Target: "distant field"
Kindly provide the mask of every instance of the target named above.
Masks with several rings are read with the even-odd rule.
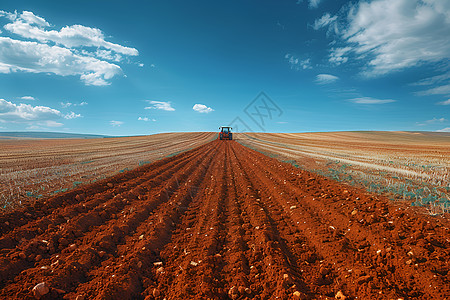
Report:
[[[432,214],[450,211],[450,134],[444,133],[404,132],[334,132],[330,133],[294,133],[290,134],[276,133],[251,133],[238,135],[239,142],[245,145],[281,160],[287,161],[299,167],[327,176],[336,180],[354,185],[361,185],[370,191],[387,194],[393,199],[410,201],[414,206],[426,206]]]
[[[10,139],[0,140],[0,208],[7,209],[13,208],[27,200],[44,197],[73,188],[81,184],[89,183],[139,166],[172,155],[197,147],[210,141],[216,137],[215,133],[168,133],[148,136],[112,138],[86,139]]]
[[[113,137],[111,136],[85,134],[63,133],[57,132],[0,132],[0,139],[66,139],[70,138],[75,139],[89,139],[100,138]]]

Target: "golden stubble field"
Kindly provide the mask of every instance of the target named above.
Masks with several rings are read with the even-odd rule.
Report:
[[[8,139],[0,140],[0,207],[8,210],[16,207],[27,201],[45,197],[72,189],[79,185],[87,184],[148,163],[195,148],[210,141],[215,138],[216,133],[165,133],[146,136],[111,138],[89,139]]]
[[[240,143],[279,159],[293,164],[299,167],[331,178],[337,181],[365,187],[369,191],[388,195],[395,200],[404,200],[410,202],[415,206],[422,206],[427,208],[431,214],[440,214],[450,210],[450,134],[445,133],[421,132],[332,132],[328,133],[244,133],[237,136]]]

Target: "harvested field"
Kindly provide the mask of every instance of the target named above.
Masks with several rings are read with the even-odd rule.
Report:
[[[0,140],[0,209],[11,209],[20,206],[22,202],[29,201],[66,191],[79,185],[93,182],[159,159],[197,147],[214,139],[215,133],[167,133],[147,136],[112,138],[86,139],[22,139]]]
[[[450,211],[450,134],[446,133],[420,132],[331,132],[329,133],[294,133],[290,134],[272,133],[265,134],[259,133],[239,134],[239,142],[254,149],[300,167],[331,178],[335,180],[366,188],[369,191],[384,194],[395,200],[405,200],[413,205],[426,207],[431,214],[440,214]]]
[[[194,149],[47,199],[42,199],[17,210],[0,215],[0,299],[34,299],[32,288],[41,283],[34,291],[44,299],[335,299],[450,299],[450,233],[448,220],[415,213],[412,208],[396,206],[386,198],[344,185],[266,156],[232,141],[216,140]]]

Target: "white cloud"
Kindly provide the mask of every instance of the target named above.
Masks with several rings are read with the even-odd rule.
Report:
[[[339,58],[345,59],[342,53],[351,54],[354,59],[361,60],[365,63],[365,69],[362,73],[367,76],[377,76],[427,63],[447,61],[450,56],[450,44],[447,39],[450,34],[450,1],[440,0],[375,0],[369,2],[364,0],[349,6],[348,13],[344,21],[347,25],[340,29],[338,42],[345,46],[331,50],[330,61],[344,63]],[[325,25],[327,18],[323,17],[315,22],[320,26],[322,20]],[[337,25],[332,21],[328,26]]]
[[[74,119],[82,117],[82,115],[81,114],[77,114],[72,111],[68,114],[64,115],[64,118],[67,119]]]
[[[369,97],[358,97],[360,98],[349,99],[349,101],[350,101],[357,104],[370,104],[368,105],[375,104],[384,104],[389,103],[396,102],[396,100],[388,99],[377,99]]]
[[[440,102],[436,103],[439,105],[450,105],[450,99]]]
[[[27,123],[35,121],[51,121],[59,119],[63,116],[61,112],[55,109],[49,107],[41,106],[34,106],[27,104],[18,104],[18,105],[0,98],[0,122]]]
[[[152,121],[154,122],[157,120],[153,119],[149,119],[148,117],[138,117],[138,120],[148,122],[148,121]]]
[[[309,8],[317,8],[320,3],[323,0],[309,0]]]
[[[63,108],[67,108],[73,106],[83,106],[88,105],[88,103],[83,101],[84,102],[78,103],[64,102],[60,102],[60,104]]]
[[[450,83],[448,84],[439,86],[431,88],[427,90],[417,92],[416,94],[419,95],[423,96],[424,95],[450,95]]]
[[[427,120],[423,122],[417,122],[416,124],[419,126],[424,126],[432,124],[441,123],[447,122],[447,119],[443,118],[438,118],[434,117],[433,119]]]
[[[153,106],[145,107],[145,109],[156,109],[168,111],[174,111],[176,110],[172,107],[170,102],[156,101],[147,101]]]
[[[215,110],[210,107],[205,106],[207,105],[201,104],[196,104],[193,106],[193,110],[198,112],[201,113],[209,113]]]
[[[119,54],[115,53],[115,54],[111,51],[110,50],[106,50],[98,49],[95,54],[99,58],[117,62],[119,62],[124,58]]]
[[[327,84],[332,83],[338,80],[340,78],[338,77],[333,75],[327,74],[320,74],[316,76],[316,82],[319,84]]]
[[[448,73],[446,73],[438,75],[423,79],[417,82],[411,85],[418,86],[433,85],[439,83],[446,82],[450,80],[450,72]]]
[[[17,17],[17,12],[11,13],[4,11],[0,10],[0,17],[5,17],[11,21],[14,21]]]
[[[35,15],[31,12],[25,11],[17,18],[4,26],[5,29],[13,33],[29,39],[34,39],[44,43],[53,42],[58,45],[61,45],[68,48],[81,47],[93,47],[104,48],[125,55],[136,56],[139,54],[137,49],[123,46],[106,41],[103,33],[100,29],[88,27],[81,25],[64,26],[60,31],[52,30],[46,30],[41,27],[48,27],[51,25],[42,18]]]
[[[37,124],[42,126],[53,127],[60,127],[64,125],[65,124],[61,123],[51,120],[47,120],[49,121],[42,122],[38,122]]]
[[[74,119],[82,117],[81,114],[77,114],[73,112],[66,114],[61,113],[59,110],[44,106],[33,106],[29,104],[16,104],[4,99],[0,99],[0,123],[11,123],[28,124],[27,129],[42,129],[42,127],[60,127],[65,124],[56,121],[62,119]]]
[[[20,15],[20,19],[21,19],[28,24],[35,24],[41,27],[47,27],[51,25],[46,21],[46,20],[41,17],[35,15],[31,12],[25,11]]]
[[[336,65],[340,65],[341,63],[345,63],[348,61],[348,57],[347,56],[352,49],[351,47],[343,47],[339,48],[333,48],[330,50],[329,61],[334,64]]]
[[[425,90],[419,91],[414,94],[421,96],[434,95],[439,95],[450,96],[450,72],[449,72],[423,79],[411,85],[416,86],[432,86]],[[450,98],[448,100],[436,103],[442,105],[450,105]]]
[[[73,105],[73,103],[67,102],[60,102],[60,103],[63,108],[67,108]]]
[[[29,101],[35,100],[35,98],[31,96],[23,96],[19,99],[24,100],[31,100]]]
[[[21,71],[35,73],[51,73],[64,76],[71,75],[80,75],[80,78],[88,85],[109,85],[107,81],[122,71],[119,66],[91,57],[77,55],[68,49],[39,43],[15,40],[5,37],[0,37],[0,73],[8,73]]]
[[[119,127],[125,123],[122,121],[118,121],[112,120],[111,122],[110,120],[110,125],[114,127]]]
[[[336,21],[338,17],[336,16],[332,16],[328,13],[325,13],[320,19],[316,19],[313,26],[312,27],[316,30],[327,26]]]
[[[436,132],[450,132],[450,127],[446,127],[448,128],[439,129],[441,130],[436,130]]]
[[[106,41],[103,32],[99,29],[78,25],[66,26],[59,30],[46,30],[50,25],[45,19],[25,10],[21,15],[0,11],[0,17],[5,17],[11,21],[3,27],[9,32],[34,41],[17,40],[7,37],[0,37],[0,73],[22,72],[41,73],[49,73],[62,76],[77,75],[87,85],[102,86],[110,84],[109,80],[122,72],[118,65],[107,61],[118,62],[123,61],[123,56],[135,56],[139,54],[137,49],[124,46]],[[92,51],[92,47],[98,48]]]
[[[303,60],[301,60],[293,55],[292,55],[288,53],[285,55],[285,59],[287,59],[291,69],[299,70],[300,69],[312,69],[310,58]]]

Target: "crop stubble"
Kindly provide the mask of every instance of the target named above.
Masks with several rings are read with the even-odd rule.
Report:
[[[275,160],[232,141],[214,141],[195,149],[27,206],[22,209],[0,215],[0,298],[33,298],[31,289],[40,282],[47,282],[51,291],[41,299],[61,298],[74,299],[81,294],[88,299],[148,298],[153,299],[207,298],[216,299],[273,299],[277,298],[320,299],[333,298],[338,291],[352,299],[443,299],[450,297],[449,283],[449,225],[447,220],[416,214],[413,210],[391,205],[387,199],[330,180]]]

